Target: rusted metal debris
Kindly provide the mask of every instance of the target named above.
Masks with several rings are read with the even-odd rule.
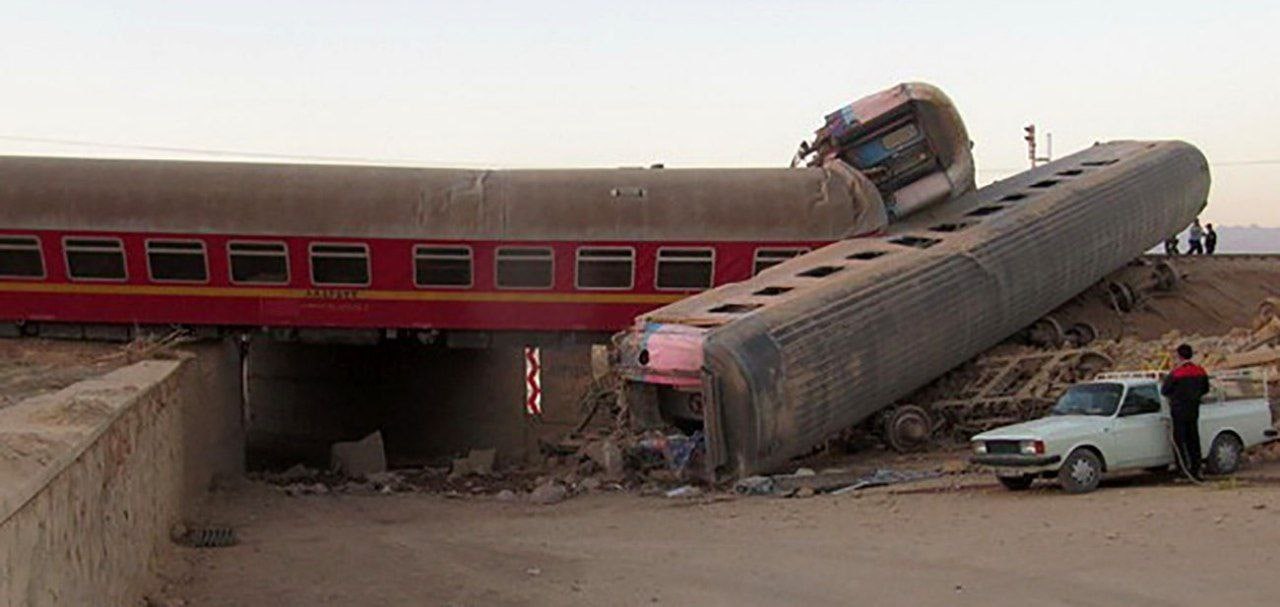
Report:
[[[939,421],[941,431],[963,438],[990,428],[1041,416],[1049,409],[1060,392],[1073,383],[1090,377],[1113,366],[1113,360],[1101,351],[1093,349],[1067,349],[1061,350],[980,358],[958,374],[970,378],[963,383],[945,382],[933,389],[951,396],[930,401],[927,406]]]

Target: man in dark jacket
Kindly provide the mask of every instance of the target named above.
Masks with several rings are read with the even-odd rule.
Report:
[[[1185,470],[1197,479],[1201,478],[1200,471],[1202,457],[1198,427],[1199,410],[1201,399],[1209,390],[1209,380],[1206,370],[1191,361],[1194,353],[1190,345],[1182,343],[1176,350],[1178,363],[1162,382],[1161,392],[1170,402],[1174,441]]]

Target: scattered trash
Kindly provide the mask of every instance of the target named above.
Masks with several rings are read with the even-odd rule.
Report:
[[[234,546],[238,541],[234,529],[227,527],[217,527],[187,528],[179,526],[170,534],[175,542],[181,545],[194,548],[213,548]]]
[[[668,498],[691,498],[700,496],[703,494],[703,490],[693,485],[684,485],[665,492],[664,496]]]
[[[768,495],[774,493],[776,489],[776,485],[772,477],[762,476],[752,476],[739,479],[734,486],[735,493],[742,495]]]
[[[923,480],[940,477],[941,473],[934,471],[897,471],[889,469],[878,469],[871,474],[863,477],[853,484],[833,492],[833,495],[842,495],[870,487],[882,486]]]

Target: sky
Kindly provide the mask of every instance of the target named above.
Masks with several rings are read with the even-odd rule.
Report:
[[[660,162],[669,167],[785,166],[801,140],[811,137],[824,115],[856,99],[903,81],[928,81],[949,93],[968,125],[982,185],[1028,167],[1022,127],[1031,122],[1052,135],[1055,157],[1104,139],[1183,139],[1200,147],[1212,162],[1213,184],[1205,220],[1222,224],[1280,226],[1275,194],[1280,191],[1280,2],[911,2],[709,1],[581,2],[348,2],[274,0],[61,2],[0,0],[0,153],[90,156],[339,159],[415,165],[490,168],[642,166]]]

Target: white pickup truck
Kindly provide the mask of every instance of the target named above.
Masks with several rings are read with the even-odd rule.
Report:
[[[1174,462],[1168,403],[1159,393],[1159,372],[1121,372],[1103,374],[1094,380],[1073,385],[1063,393],[1047,417],[987,431],[972,437],[973,462],[993,467],[1000,482],[1011,490],[1028,489],[1036,478],[1057,478],[1063,488],[1072,494],[1095,490],[1104,473],[1136,469],[1164,470]],[[1277,434],[1266,391],[1267,379],[1264,371],[1249,369],[1211,375],[1211,389],[1200,410],[1199,429],[1206,470],[1211,474],[1230,474],[1238,468],[1243,449],[1275,439]]]

